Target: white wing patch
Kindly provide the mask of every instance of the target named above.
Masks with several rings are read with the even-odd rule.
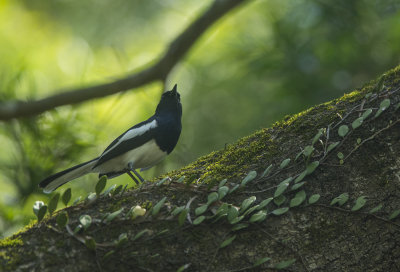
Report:
[[[156,120],[153,120],[153,121],[145,125],[130,130],[126,133],[123,136],[116,145],[121,142],[135,137],[143,134],[147,131],[149,130],[157,127],[157,123]]]
[[[153,120],[153,121],[140,127],[134,128],[128,131],[120,138],[118,142],[114,144],[111,148],[102,154],[102,156],[106,154],[112,150],[122,142],[133,138],[141,135],[148,131],[148,130],[156,128],[157,126],[158,125],[156,120]]]

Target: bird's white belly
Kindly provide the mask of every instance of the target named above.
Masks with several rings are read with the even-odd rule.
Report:
[[[167,152],[161,151],[154,139],[137,148],[127,152],[100,165],[95,168],[94,172],[102,173],[106,173],[122,171],[127,169],[129,163],[132,163],[134,169],[143,168],[148,168],[153,166],[158,163],[167,156]]]

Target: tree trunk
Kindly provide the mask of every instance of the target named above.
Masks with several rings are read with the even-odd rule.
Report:
[[[400,271],[400,195],[400,68],[398,67],[361,89],[337,99],[289,117],[267,129],[263,129],[228,146],[223,150],[209,154],[183,169],[170,173],[171,179],[143,184],[140,188],[123,192],[111,192],[61,210],[15,235],[0,242],[0,260],[2,271],[258,271],[268,271],[280,268],[292,271]],[[85,231],[74,232],[82,215],[90,215],[92,222]],[[67,212],[69,219],[67,226],[57,225],[56,217]],[[136,214],[138,210],[129,212],[136,204],[147,210],[144,216]],[[109,214],[123,208],[120,214]],[[219,183],[224,179],[228,179],[225,185]]]

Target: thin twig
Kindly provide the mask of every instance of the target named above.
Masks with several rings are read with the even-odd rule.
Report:
[[[0,120],[6,121],[11,119],[36,115],[60,106],[80,103],[88,100],[108,96],[120,92],[139,87],[157,80],[164,81],[167,76],[174,67],[186,54],[194,44],[202,35],[210,27],[219,19],[231,10],[247,0],[215,0],[211,6],[202,14],[178,36],[171,42],[163,56],[150,67],[139,72],[127,76],[114,81],[87,87],[69,89],[54,91],[56,94],[42,99],[25,102],[21,101],[9,101],[0,104]]]

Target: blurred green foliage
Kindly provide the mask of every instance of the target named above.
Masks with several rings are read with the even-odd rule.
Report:
[[[353,1],[305,0],[251,1],[230,13],[206,33],[168,78],[168,87],[177,82],[184,108],[182,137],[175,151],[159,166],[145,173],[147,178],[183,165],[198,157],[270,124],[286,115],[339,96],[398,64],[400,57],[400,2],[367,0]],[[81,1],[77,0],[4,0],[0,5],[0,101],[40,98],[64,88],[106,81],[140,69],[160,55],[169,42],[212,2],[175,0],[162,1],[94,0]],[[148,117],[153,113],[163,87],[157,83],[145,86],[136,92],[128,92],[74,106],[65,106],[38,116],[0,124],[0,236],[8,235],[33,218],[32,205],[34,201],[49,199],[37,189],[37,184],[48,175],[96,156],[117,136],[131,126]],[[94,190],[96,175],[71,182],[74,198]],[[129,182],[129,178],[123,176],[111,181],[120,184]]]

